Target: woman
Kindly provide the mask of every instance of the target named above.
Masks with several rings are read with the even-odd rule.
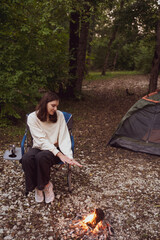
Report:
[[[45,195],[45,202],[48,203],[52,202],[54,199],[53,185],[50,181],[50,169],[52,165],[60,162],[61,161],[73,165],[81,166],[78,162],[73,159],[73,154],[71,148],[71,144],[70,135],[62,112],[57,109],[59,103],[59,99],[56,94],[51,92],[47,92],[42,98],[37,107],[35,112],[32,112],[28,117],[27,123],[29,127],[31,134],[33,138],[33,147],[28,152],[23,155],[22,160],[22,167],[25,174],[26,192],[33,191],[35,188],[35,198],[36,202],[42,202]]]

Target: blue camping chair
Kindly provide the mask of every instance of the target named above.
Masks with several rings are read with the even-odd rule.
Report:
[[[28,125],[26,123],[26,126],[25,133],[21,142],[21,147],[15,147],[13,144],[10,149],[5,151],[3,158],[7,160],[10,160],[14,162],[14,160],[21,160],[22,157],[24,153],[28,151],[32,146],[33,142],[32,141],[32,137],[30,133]],[[71,139],[72,149],[74,155],[74,139],[72,133],[73,119],[72,114],[66,112],[62,112],[64,116],[65,120],[67,124]],[[71,186],[71,166],[70,164],[66,164],[68,165],[67,177],[68,189],[70,193],[72,189]],[[54,169],[59,170],[62,168],[62,167],[64,163],[62,161],[58,164],[59,166]],[[28,115],[27,116],[28,118]]]

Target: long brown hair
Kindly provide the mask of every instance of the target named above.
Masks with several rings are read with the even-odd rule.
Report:
[[[43,122],[47,121],[47,103],[52,101],[59,100],[59,98],[57,94],[53,92],[50,91],[50,92],[45,93],[43,97],[41,99],[39,103],[36,108],[37,113],[36,113],[38,118]],[[57,114],[55,111],[54,115],[49,115],[49,120],[52,122],[56,122],[57,120]]]

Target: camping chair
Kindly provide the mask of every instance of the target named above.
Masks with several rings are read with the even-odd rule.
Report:
[[[12,160],[14,163],[14,160],[20,160],[25,152],[27,152],[32,146],[32,137],[27,124],[26,125],[25,133],[21,142],[21,147],[15,147],[13,144],[10,149],[5,151],[3,158],[7,160]],[[74,154],[74,139],[72,133],[73,119],[72,114],[66,112],[62,112],[64,116],[65,120],[67,124],[71,139],[72,150]],[[70,193],[71,191],[71,166],[70,164],[66,164],[68,165],[67,177],[68,189]],[[62,168],[62,167],[64,163],[62,161],[56,165],[58,165],[59,166],[54,169],[59,170]],[[28,115],[27,116],[28,118]]]

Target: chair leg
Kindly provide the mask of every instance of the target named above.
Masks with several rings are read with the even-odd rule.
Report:
[[[71,180],[71,166],[72,165],[68,164],[68,173],[67,177],[68,189],[70,193],[72,191]]]

